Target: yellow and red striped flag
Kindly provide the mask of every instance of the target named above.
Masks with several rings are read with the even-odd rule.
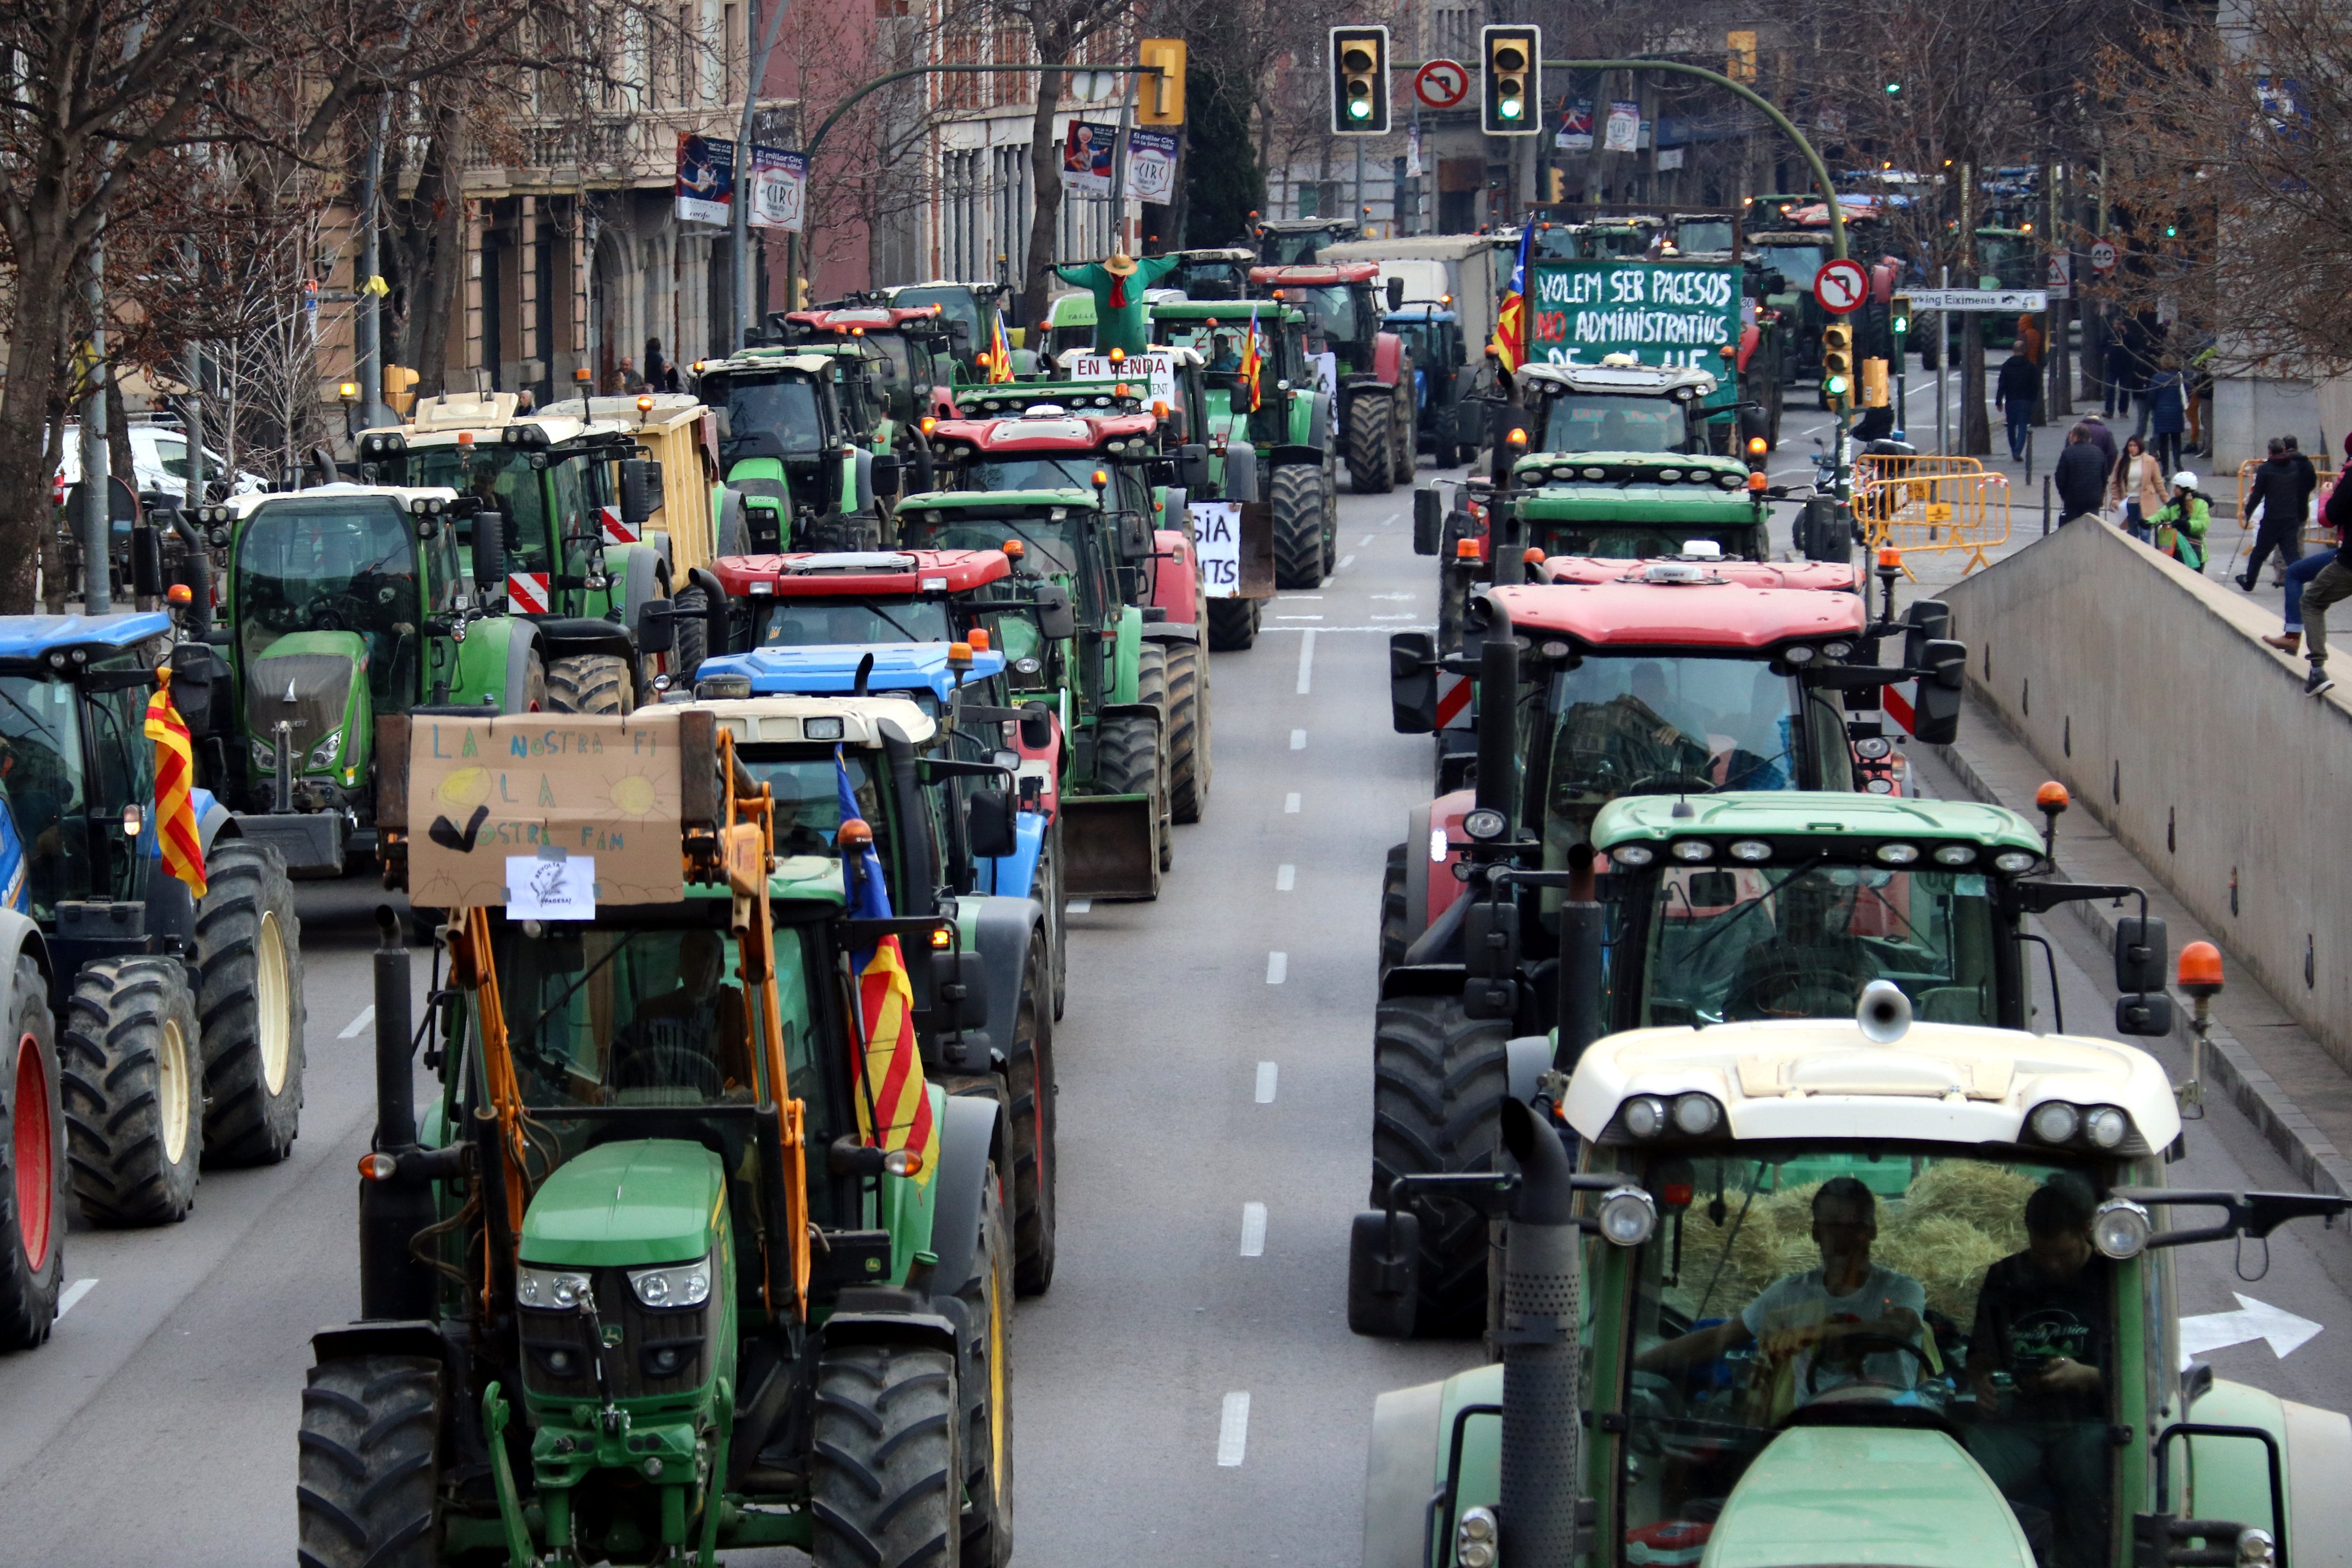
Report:
[[[1506,374],[1516,374],[1527,359],[1526,296],[1529,284],[1528,273],[1534,225],[1532,221],[1523,224],[1517,260],[1508,288],[1499,310],[1490,344]]]
[[[158,685],[145,712],[144,733],[154,742],[155,826],[161,858],[167,871],[187,885],[193,897],[201,900],[207,891],[206,869],[193,801],[194,770],[190,733],[170,699],[171,670],[167,665],[156,670]]]
[[[992,384],[1009,383],[1014,379],[1009,342],[1001,310],[993,312],[988,380]]]
[[[885,935],[870,952],[851,953],[851,965],[857,976],[862,1037],[856,1110],[861,1139],[867,1146],[908,1151],[918,1161],[911,1178],[920,1185],[929,1182],[933,1163],[933,1122],[924,1072],[912,1023],[913,992],[898,937]],[[837,828],[836,845],[842,851],[846,911],[854,919],[889,919],[892,912],[882,868],[869,833],[856,836],[860,843]],[[844,827],[857,818],[857,804],[845,767],[836,752],[838,805]]]
[[[1249,412],[1256,412],[1261,405],[1262,357],[1259,351],[1257,308],[1254,302],[1239,368],[1239,378],[1249,389]]]

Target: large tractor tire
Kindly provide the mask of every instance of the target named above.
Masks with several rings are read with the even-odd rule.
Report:
[[[1370,389],[1350,398],[1347,408],[1344,455],[1353,492],[1360,494],[1387,493],[1393,488],[1395,444],[1390,400]]]
[[[436,1561],[435,1515],[439,1487],[442,1368],[436,1360],[417,1356],[378,1355],[330,1361],[310,1369],[302,1397],[298,1488],[299,1563],[305,1568],[432,1568]]]
[[[1160,861],[1162,872],[1172,868],[1173,848],[1172,783],[1175,766],[1168,665],[1169,645],[1145,642],[1139,651],[1138,700],[1157,707],[1162,717],[1160,751],[1160,776],[1157,795],[1160,838]]]
[[[1209,790],[1208,697],[1202,652],[1196,644],[1165,644],[1168,725],[1172,821],[1183,825],[1200,822]]]
[[[91,1223],[110,1226],[152,1226],[181,1221],[192,1208],[203,1150],[200,1035],[195,998],[180,961],[167,956],[96,959],[80,969],[70,994],[61,1056],[68,1157],[78,1205]]]
[[[1051,975],[1051,1015],[1058,1022],[1066,1008],[1067,971],[1066,893],[1060,850],[1061,836],[1058,820],[1048,828],[1034,877],[1034,894],[1044,906]]]
[[[549,707],[552,711],[597,715],[627,714],[634,710],[634,691],[628,660],[615,655],[589,654],[560,658],[546,668]]]
[[[964,1348],[958,1370],[958,1385],[964,1412],[962,1439],[965,1488],[961,1558],[961,1568],[1009,1568],[1013,1548],[1013,1439],[1010,1324],[1014,1287],[1013,1247],[1006,1234],[1001,1183],[992,1178],[983,1188],[982,1229],[971,1276],[958,1293],[965,1310]]]
[[[1276,585],[1280,589],[1300,590],[1319,587],[1325,574],[1325,560],[1323,476],[1318,468],[1303,464],[1288,464],[1275,469],[1271,483],[1271,516]]]
[[[1418,453],[1417,411],[1413,392],[1413,374],[1409,364],[1403,368],[1401,384],[1395,389],[1391,401],[1391,420],[1397,455],[1392,472],[1396,484],[1410,488],[1415,482]]]
[[[1257,633],[1262,601],[1239,598],[1212,600],[1208,606],[1205,624],[1208,647],[1212,652],[1244,650],[1253,646]]]
[[[207,862],[208,889],[196,911],[194,964],[204,1068],[205,1159],[215,1165],[249,1166],[278,1163],[296,1140],[304,1095],[306,1009],[299,923],[288,875],[278,851],[264,846],[232,840],[215,843]]]
[[[58,1043],[44,976],[30,957],[19,957],[16,972],[14,1009],[7,1033],[14,1048],[0,1053],[0,1351],[28,1349],[46,1341],[55,1320],[62,1278],[68,1166]]]
[[[809,1555],[817,1568],[957,1568],[961,1532],[962,1425],[956,1374],[958,1357],[929,1346],[851,1344],[827,1348],[818,1365],[810,1491],[815,1537]]]
[[[1507,1091],[1507,1021],[1468,1019],[1458,998],[1415,996],[1381,1002],[1376,1012],[1372,1202],[1384,1205],[1390,1182],[1404,1173],[1475,1173],[1493,1170],[1499,1140],[1499,1104]],[[1421,1219],[1421,1249],[1415,1334],[1425,1337],[1463,1337],[1480,1333],[1486,1317],[1488,1225],[1479,1211],[1448,1200],[1419,1199],[1413,1205]]]
[[[708,600],[704,589],[690,587],[679,591],[673,599],[675,620],[675,643],[668,658],[668,672],[674,688],[690,690],[700,664],[709,657]]]
[[[1388,972],[1402,961],[1410,943],[1410,920],[1406,898],[1406,858],[1408,845],[1399,844],[1388,849],[1382,881],[1377,976],[1384,983]]]
[[[1336,464],[1327,463],[1323,475],[1323,511],[1321,521],[1324,547],[1324,571],[1327,578],[1337,570],[1339,556],[1337,515],[1339,496]]]
[[[1051,963],[1042,933],[1032,941],[1006,1067],[1013,1217],[1013,1279],[1020,1296],[1041,1295],[1051,1287],[1056,1254],[1055,1079],[1052,1025],[1045,1005]]]
[[[1170,869],[1173,849],[1167,834],[1167,769],[1160,731],[1143,715],[1106,718],[1098,724],[1096,749],[1096,777],[1104,792],[1118,795],[1147,795],[1154,801],[1154,813],[1161,824],[1160,869]]]

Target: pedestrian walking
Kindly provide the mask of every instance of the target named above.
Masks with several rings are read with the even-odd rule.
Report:
[[[2303,489],[2302,477],[2284,438],[2270,437],[2266,459],[2257,467],[2249,482],[2241,516],[2242,522],[2253,522],[2259,513],[2254,543],[2246,569],[2234,579],[2242,591],[2253,592],[2262,565],[2274,551],[2285,563],[2293,563],[2302,553],[2300,539],[2307,517],[2308,491]]]
[[[2352,509],[2352,493],[2346,492],[2346,479],[2341,475],[2322,506],[2320,520],[2322,530],[2337,530],[2337,545],[2324,546],[2300,557],[2287,568],[2284,577],[2284,630],[2282,636],[2263,637],[2264,643],[2292,656],[2299,652],[2304,625],[2302,595],[2308,582],[2335,560],[2346,537],[2337,519]],[[2347,434],[2345,444],[2347,473],[2352,473],[2352,434]]]
[[[2119,510],[2119,524],[2135,537],[2146,542],[2149,538],[2149,521],[2165,504],[2161,468],[2146,449],[2143,439],[2136,435],[2126,438],[2124,448],[2110,472],[2109,499]]]
[[[614,395],[633,393],[644,390],[645,383],[631,356],[623,355],[614,374],[609,389]]]
[[[2160,360],[2166,329],[2151,310],[2143,309],[2130,319],[2127,341],[2130,346],[2129,385],[2138,405],[2134,432],[2144,437],[2149,434],[2150,406],[2147,395],[2147,388]]]
[[[2205,539],[2210,524],[2210,510],[2209,501],[2198,491],[2199,479],[2193,472],[2184,470],[2172,475],[2173,494],[2166,506],[2149,520],[2153,547],[2201,574],[2206,562]]]
[[[2193,455],[2206,459],[2211,457],[2211,409],[2214,385],[2211,368],[2216,350],[2208,346],[2192,357],[2188,371],[2188,403],[2189,448]]]
[[[2042,363],[2045,352],[2045,339],[2035,314],[2027,313],[2018,317],[2015,341],[2017,351],[2022,353],[2038,368]]]
[[[661,342],[657,337],[649,337],[646,345],[645,366],[645,384],[647,391],[658,393],[675,393],[681,389],[676,366],[664,353]]]
[[[2060,505],[2062,525],[2079,517],[2097,515],[2105,492],[2108,469],[2085,426],[2078,424],[2070,430],[2055,467],[2054,486]]]
[[[2115,324],[2105,344],[2103,412],[2111,416],[2128,417],[2131,414],[2133,353],[2126,322]]]
[[[2112,472],[2117,458],[2117,443],[2113,432],[2096,411],[2084,413],[2075,427],[2086,431],[2089,441],[2100,451],[2104,465],[2103,474]]]
[[[2149,380],[2144,394],[2153,441],[2153,448],[2161,467],[2171,469],[2181,462],[2182,437],[2186,426],[2186,382],[2177,358],[2167,355]]]
[[[2040,393],[2040,372],[2021,343],[2000,367],[1996,384],[1996,407],[2005,411],[2009,443],[2013,461],[2023,462]]]
[[[2321,563],[2301,588],[2299,605],[2309,670],[2304,688],[2305,695],[2318,697],[2335,685],[2326,673],[2326,610],[2335,604],[2352,596],[2352,486],[2341,476],[2326,501],[2322,516],[2328,526],[2336,531],[2339,542],[2336,551],[2314,552]],[[2347,477],[2352,477],[2352,436],[2347,436]],[[2291,580],[2304,563],[2290,570]]]

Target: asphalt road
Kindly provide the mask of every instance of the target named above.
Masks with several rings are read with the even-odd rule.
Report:
[[[1471,1363],[1474,1344],[1362,1342],[1346,1331],[1342,1301],[1348,1217],[1367,1202],[1373,945],[1382,853],[1427,785],[1427,743],[1388,730],[1384,634],[1432,618],[1434,563],[1411,554],[1409,494],[1341,499],[1341,570],[1318,595],[1283,595],[1255,649],[1213,659],[1214,781],[1204,823],[1180,830],[1175,869],[1157,904],[1098,906],[1073,916],[1071,1002],[1059,1031],[1061,1255],[1055,1289],[1019,1309],[1014,1341],[1018,1557],[1040,1568],[1354,1562],[1358,1551],[1365,1436],[1375,1394]],[[56,1568],[233,1568],[289,1560],[294,1542],[295,1438],[310,1331],[355,1309],[354,1169],[373,1116],[370,1039],[353,1025],[368,1004],[373,889],[355,881],[301,891],[310,1024],[304,1132],[289,1163],[266,1171],[206,1174],[193,1217],[167,1232],[72,1234],[67,1272],[79,1292],[47,1347],[0,1360],[0,1559]],[[2208,1247],[2174,1255],[2186,1313],[2251,1313],[2247,1300],[2322,1326],[2284,1362],[2258,1336],[2209,1352],[2217,1372],[2337,1409],[2352,1405],[2352,1240],[2306,1224],[2274,1237],[2262,1278],[2260,1251]],[[2192,1132],[2174,1184],[2290,1187],[2295,1184],[2237,1112],[2220,1104]],[[2056,920],[2061,999],[2075,1032],[2104,1035],[2112,1009],[2102,952]],[[1927,793],[1960,793],[1924,761],[1917,776]],[[2225,1335],[2281,1321],[2256,1314],[2215,1325]]]

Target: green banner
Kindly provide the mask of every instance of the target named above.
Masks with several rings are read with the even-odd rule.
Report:
[[[1729,364],[1718,351],[1738,343],[1741,326],[1740,269],[1738,264],[1604,258],[1535,261],[1526,309],[1529,360],[1539,363],[1591,364],[1612,353],[1630,353],[1644,364],[1696,366],[1725,372]],[[1726,374],[1712,403],[1737,398],[1737,375]]]

